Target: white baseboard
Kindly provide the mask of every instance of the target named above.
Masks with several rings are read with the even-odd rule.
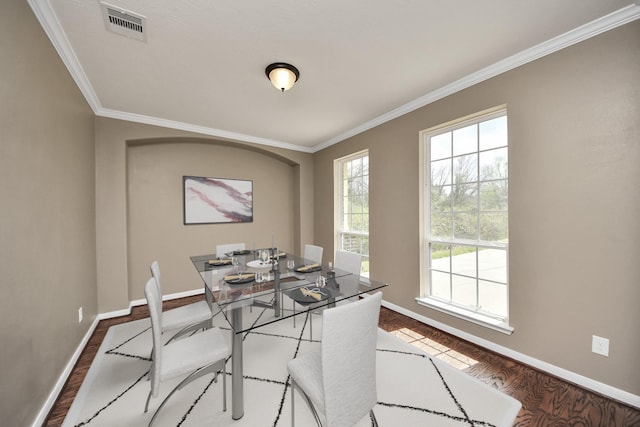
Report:
[[[49,395],[45,403],[32,423],[32,427],[41,427],[45,422],[47,417],[73,369],[76,363],[98,324],[100,319],[96,316],[86,333],[68,362]]]
[[[460,330],[427,317],[421,315],[389,302],[383,300],[382,305],[385,307],[414,319],[465,340],[500,354],[530,366],[577,385],[631,406],[636,408],[640,408],[640,396],[630,393],[584,376],[537,359]]]
[[[96,328],[100,320],[129,315],[132,307],[146,304],[146,299],[130,301],[128,309],[126,309],[103,313],[97,315],[62,372],[44,404],[37,416],[32,423],[32,427],[40,427],[45,423],[46,419],[75,365],[85,347]],[[204,288],[198,288],[200,289],[171,294],[163,296],[163,301],[192,296],[204,293]]]
[[[128,309],[121,310],[104,313],[97,315],[100,320],[113,318],[128,315],[131,313],[131,308],[136,306],[147,305],[146,299],[140,299],[136,300],[130,301]],[[163,295],[163,301],[165,301],[198,295],[204,293],[204,288],[176,293],[171,294]]]

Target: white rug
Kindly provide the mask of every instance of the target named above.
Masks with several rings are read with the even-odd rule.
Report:
[[[380,427],[411,426],[512,426],[521,406],[518,401],[486,385],[440,360],[430,358],[427,354],[380,329],[378,338],[377,369],[378,404],[373,408]],[[228,362],[227,393],[227,412],[222,411],[222,378],[213,384],[211,375],[200,378],[175,394],[161,411],[155,426],[224,426],[245,427],[266,426],[291,427],[290,391],[286,367],[287,361],[320,343],[310,341],[306,315],[299,315],[294,329],[292,319],[287,319],[253,330],[244,337],[244,369],[245,415],[239,420],[231,420],[231,361]],[[180,379],[162,384],[159,397],[151,400],[148,414],[143,411],[150,384],[145,374],[150,368],[151,333],[149,319],[143,319],[110,328],[62,426],[145,426],[164,397]],[[296,394],[296,426],[314,426],[312,415],[300,396]],[[321,337],[321,315],[312,315],[314,339]],[[214,323],[229,333],[228,325],[222,315],[214,317]],[[262,310],[254,308],[246,317],[260,317]],[[371,421],[366,417],[357,426],[371,426]]]

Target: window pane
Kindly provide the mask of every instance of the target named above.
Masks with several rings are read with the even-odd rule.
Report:
[[[508,208],[508,195],[507,180],[502,180],[500,181],[494,181],[482,183],[480,185],[480,192],[479,196],[480,200],[480,211],[506,211]]]
[[[451,260],[450,255],[450,245],[437,244],[435,243],[431,245],[431,268],[437,270],[445,272],[450,272],[450,264]]]
[[[476,280],[477,279],[452,275],[452,301],[458,304],[471,308],[475,308],[477,304],[477,295]]]
[[[352,223],[352,215],[350,214],[345,214],[344,219],[345,217],[345,230],[349,230],[349,231],[353,230]]]
[[[447,160],[436,161],[431,163],[431,181],[432,185],[440,185],[451,184],[451,159],[445,159]]]
[[[478,207],[478,192],[477,194],[478,184],[458,184],[453,186],[453,211],[475,211]]]
[[[452,273],[453,273],[475,277],[477,272],[476,265],[476,251],[475,247],[469,246],[453,246],[452,249],[453,256],[452,257]]]
[[[369,237],[367,236],[359,236],[360,246],[360,252],[367,260],[367,264],[368,266],[369,250]]]
[[[436,272],[432,272],[431,275],[431,288],[430,286],[431,295],[437,298],[443,299],[449,302],[451,298],[450,285],[450,275],[446,273]]]
[[[480,280],[479,283],[479,294],[478,303],[481,311],[499,316],[503,318],[506,318],[508,314],[507,305],[507,296],[506,285],[487,282]]]
[[[430,142],[431,153],[430,158],[432,161],[444,158],[451,157],[451,131],[443,134],[431,137]]]
[[[432,187],[431,192],[431,208],[432,212],[444,212],[452,210],[451,201],[451,193],[452,187],[448,185],[444,186]]]
[[[504,283],[507,283],[507,266],[506,251],[498,249],[478,249],[478,278]]]
[[[478,150],[477,135],[477,125],[473,125],[469,126],[453,131],[453,156],[475,152]]]
[[[357,224],[356,225],[356,230],[362,232],[366,231],[365,230],[364,223],[365,225],[364,216],[362,213],[359,213],[356,217]]]
[[[452,228],[452,215],[449,213],[434,213],[431,217],[431,234],[433,237],[448,238],[453,237]]]
[[[356,191],[357,187],[357,179],[351,178],[347,181],[347,195],[351,197],[358,193]]]
[[[508,154],[506,146],[505,148],[491,150],[480,153],[480,177],[482,180],[505,179],[508,172],[507,168]]]
[[[508,142],[507,123],[507,116],[503,116],[480,123],[480,150],[484,150],[497,147],[507,146]]]
[[[455,158],[454,157],[453,174],[454,183],[461,183],[476,182],[478,179],[478,173],[477,166],[478,156],[476,153]]]
[[[479,239],[483,241],[491,241],[504,243],[508,242],[508,214],[505,212],[489,212],[489,213],[480,213],[480,222],[481,226]]]
[[[477,213],[471,212],[458,212],[454,214],[454,222],[453,226],[454,232],[453,234],[456,239],[478,240],[478,217]]]

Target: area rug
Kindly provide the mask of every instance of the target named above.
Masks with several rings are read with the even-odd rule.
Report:
[[[431,357],[417,348],[384,331],[379,329],[377,349],[377,373],[378,403],[373,409],[380,427],[411,426],[512,426],[521,406],[519,402],[440,360]],[[214,383],[212,375],[200,378],[175,394],[161,411],[154,426],[182,426],[291,427],[290,387],[286,367],[288,360],[321,344],[316,339],[321,337],[321,314],[300,314],[294,327],[291,317],[253,330],[244,335],[244,416],[237,421],[231,418],[231,360],[227,365],[227,412],[222,409],[222,379]],[[151,400],[148,414],[143,412],[150,385],[146,375],[150,367],[151,334],[149,318],[110,327],[62,426],[146,426],[155,409],[180,379],[160,385],[160,397]],[[295,394],[296,426],[314,426],[313,417],[300,396]],[[214,317],[214,323],[230,336],[229,327],[223,315]],[[250,324],[250,319],[262,315],[262,309],[254,308],[245,314],[245,324]],[[357,426],[371,426],[371,420],[366,416]],[[313,322],[313,341],[309,337],[309,322]]]

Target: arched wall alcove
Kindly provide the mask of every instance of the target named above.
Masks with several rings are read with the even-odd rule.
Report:
[[[144,298],[143,287],[149,277],[149,266],[155,259],[160,263],[163,277],[163,293],[168,294],[194,290],[204,285],[189,259],[192,255],[213,254],[217,244],[244,242],[248,248],[268,247],[274,238],[277,247],[290,252],[300,253],[300,204],[299,163],[264,148],[215,139],[187,137],[168,137],[127,140],[126,150],[127,196],[127,242],[128,292],[130,301]],[[249,180],[253,182],[253,222],[185,225],[183,214],[183,176],[197,176]]]

